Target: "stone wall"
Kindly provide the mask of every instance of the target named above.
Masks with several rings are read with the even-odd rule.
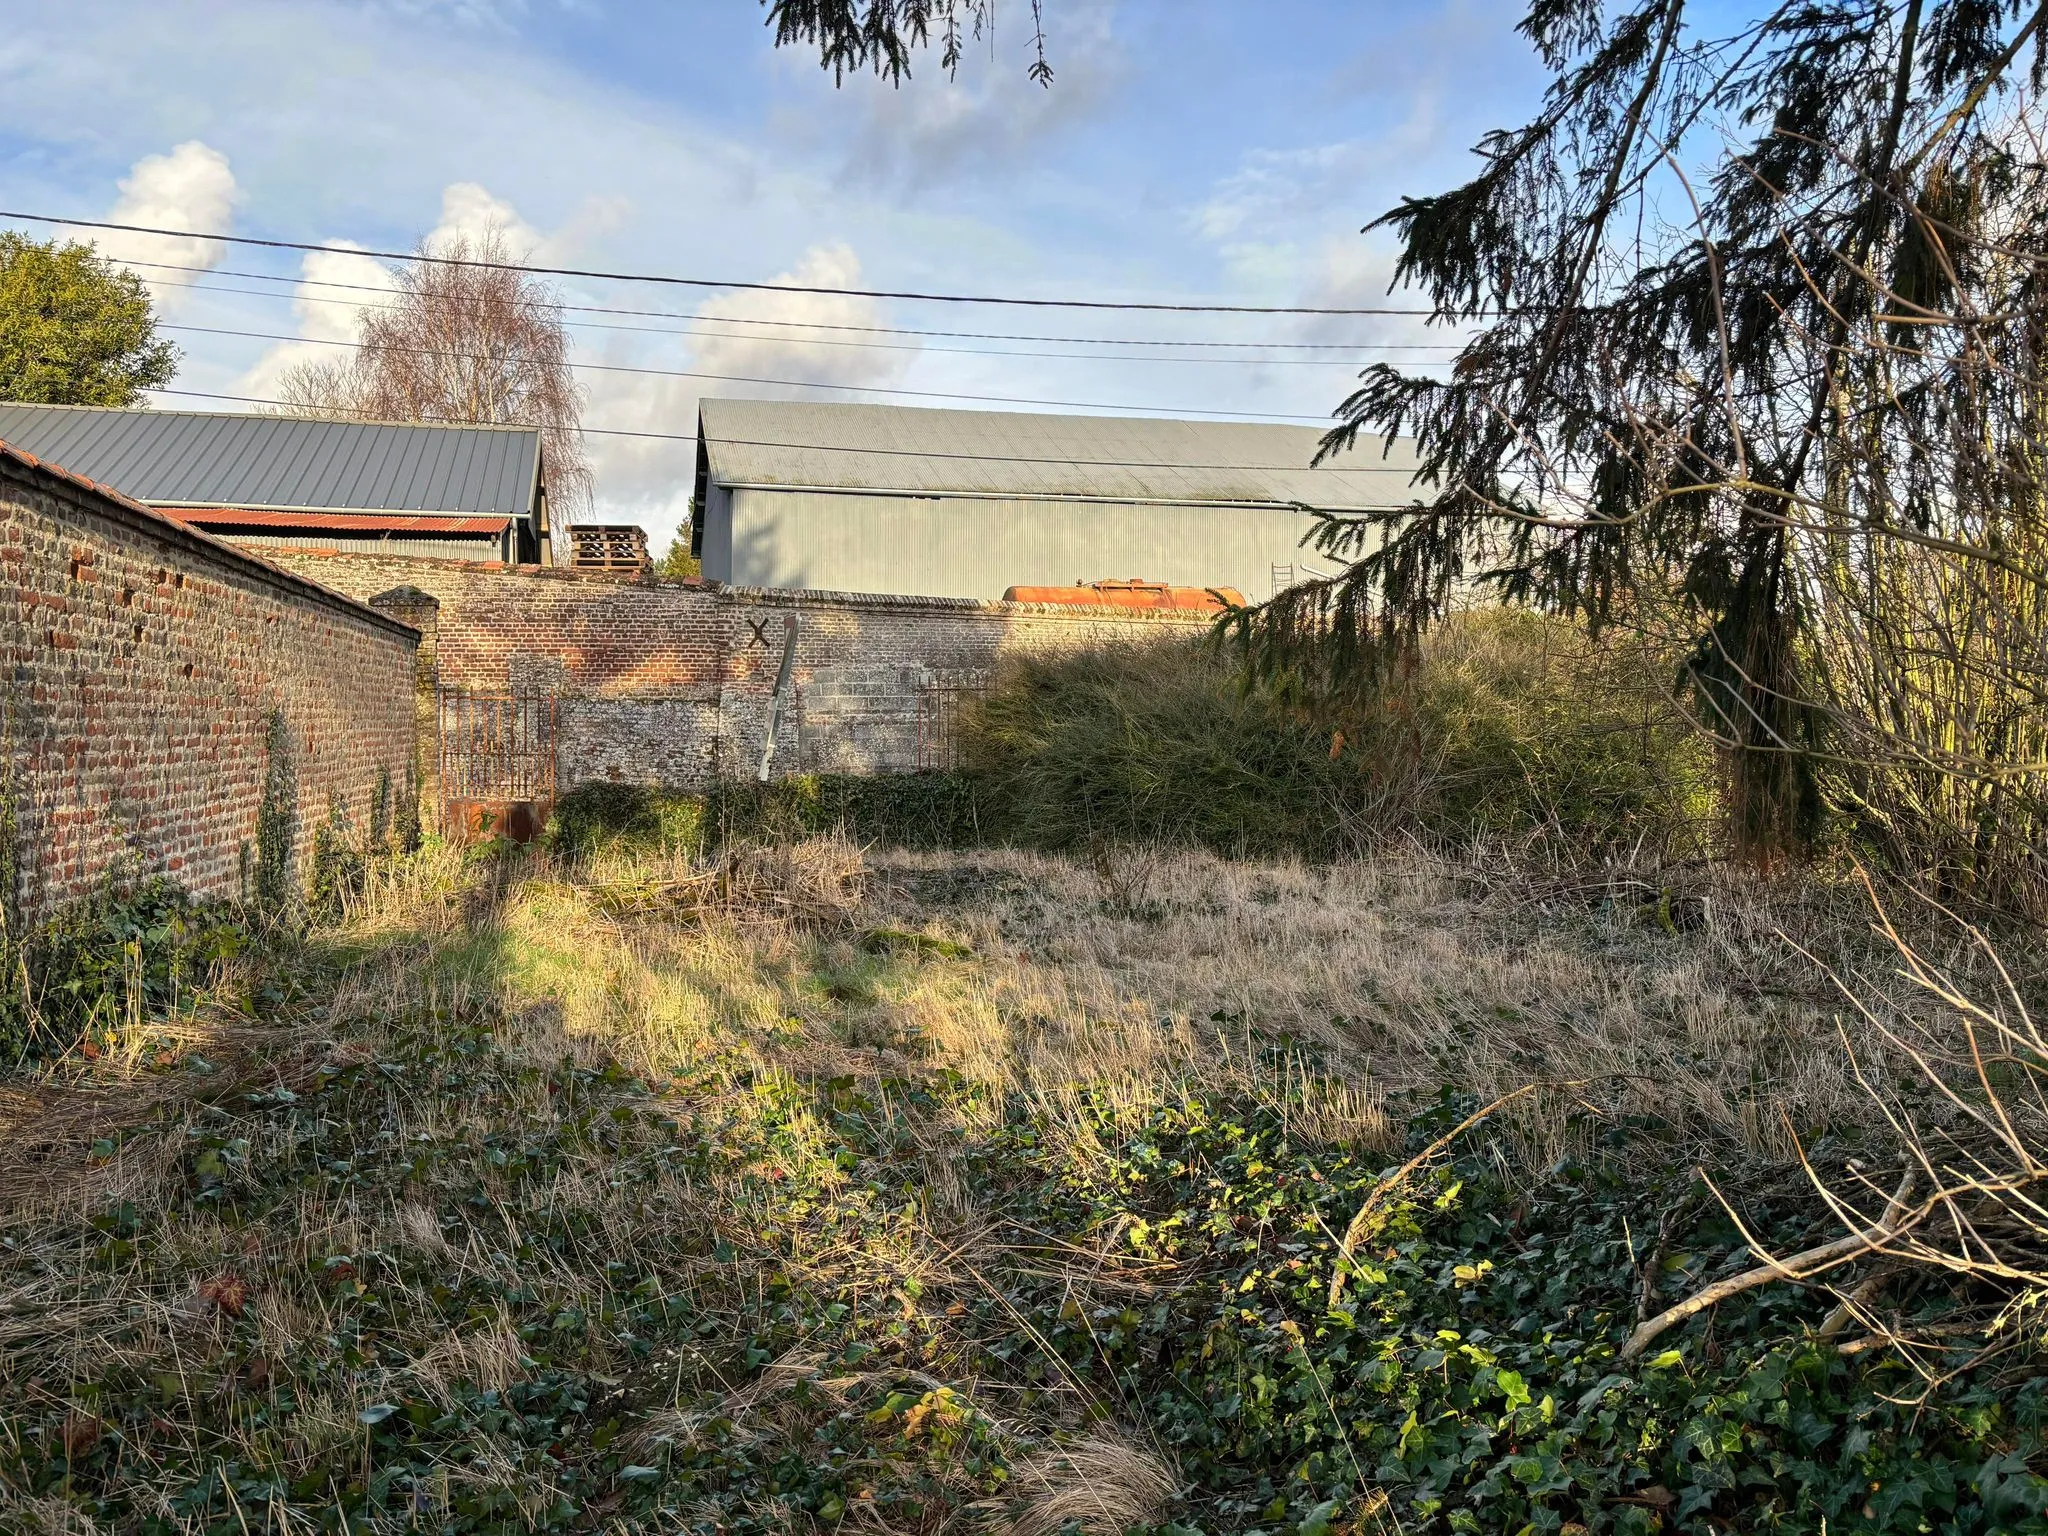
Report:
[[[890,772],[920,766],[920,711],[925,712],[927,758],[950,690],[979,687],[1007,656],[1206,630],[1205,616],[966,600],[738,589],[565,569],[517,568],[351,554],[280,555],[298,572],[352,596],[395,604],[428,635],[440,688],[476,695],[544,693],[556,698],[558,787],[601,781],[689,786],[757,770],[788,616],[799,622],[791,690],[779,715],[774,771]]]
[[[296,799],[296,833],[283,849],[303,873],[316,826],[334,807],[359,836],[375,815],[399,816],[414,763],[413,667],[417,635],[402,623],[0,444],[0,837],[0,890],[9,923],[32,922],[114,877],[169,875],[198,895],[227,896],[240,892],[257,856],[257,818],[269,777],[275,806]]]

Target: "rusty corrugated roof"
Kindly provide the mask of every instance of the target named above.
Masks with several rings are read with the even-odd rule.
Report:
[[[313,531],[388,532],[487,535],[501,535],[513,520],[507,516],[456,516],[425,514],[382,514],[278,511],[267,509],[210,507],[177,509],[175,516],[202,527],[264,527]]]

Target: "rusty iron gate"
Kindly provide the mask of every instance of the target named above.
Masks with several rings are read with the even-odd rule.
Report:
[[[965,706],[985,693],[985,684],[926,683],[920,687],[917,699],[916,767],[920,770],[953,771],[960,766],[960,721]]]
[[[443,690],[439,695],[440,779],[443,803],[459,801],[547,802],[555,798],[558,703],[553,695],[478,696]]]

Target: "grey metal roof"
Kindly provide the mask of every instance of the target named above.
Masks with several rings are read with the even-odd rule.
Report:
[[[1311,427],[1126,417],[1052,415],[873,405],[704,398],[700,403],[700,435],[711,477],[718,484],[992,496],[1073,496],[1187,503],[1302,504],[1335,510],[1405,505],[1412,497],[1413,445],[1399,440],[1384,457],[1380,440],[1362,438],[1354,450],[1318,468],[1309,467],[1323,433]]]
[[[540,433],[530,428],[395,424],[235,414],[31,405],[0,402],[0,440],[48,462],[111,487],[135,500],[160,506],[528,515],[533,511]]]

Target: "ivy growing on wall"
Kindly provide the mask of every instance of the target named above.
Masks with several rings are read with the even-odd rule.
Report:
[[[388,852],[391,827],[391,812],[392,780],[388,767],[379,767],[373,789],[368,822],[368,853],[381,854]]]
[[[298,902],[296,850],[299,827],[297,753],[290,726],[281,707],[269,713],[265,742],[266,772],[257,814],[253,897],[257,905],[276,914],[291,910]]]
[[[417,740],[407,766],[404,788],[396,808],[394,828],[397,852],[410,854],[419,850],[422,841],[421,802],[422,775]]]
[[[308,911],[316,921],[335,921],[344,916],[349,903],[362,891],[372,859],[385,853],[381,839],[375,837],[367,847],[358,845],[351,836],[348,814],[339,799],[330,797],[326,816],[314,831],[308,895]],[[388,802],[389,774],[380,774],[378,790]],[[373,819],[378,803],[373,797]]]
[[[10,960],[20,936],[22,916],[21,887],[22,864],[19,845],[20,829],[17,805],[15,721],[12,693],[0,693],[0,966]]]

